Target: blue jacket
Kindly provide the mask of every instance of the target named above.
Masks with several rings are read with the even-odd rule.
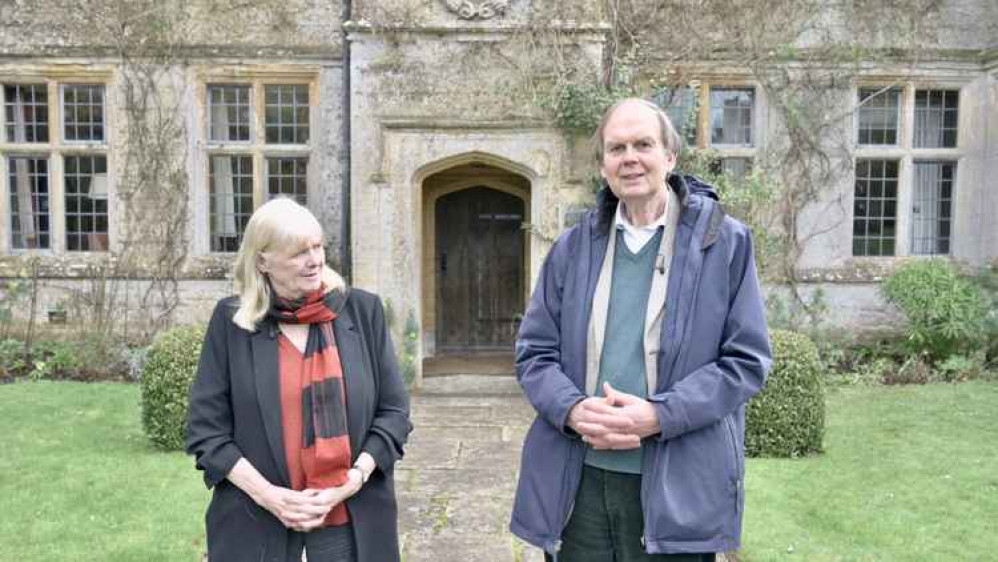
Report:
[[[642,471],[643,542],[648,553],[723,552],[739,548],[744,497],[744,403],[762,388],[771,360],[763,303],[755,266],[750,232],[743,224],[725,215],[711,187],[694,178],[672,175],[669,182],[682,204],[668,286],[659,354],[657,388],[648,391],[661,423],[661,432],[645,440]],[[511,526],[512,533],[554,555],[560,548],[560,537],[570,515],[581,477],[586,445],[566,424],[569,410],[585,397],[586,340],[592,301],[617,202],[607,190],[602,190],[598,208],[559,238],[547,257],[519,331],[516,347],[517,379],[538,414],[525,439]]]

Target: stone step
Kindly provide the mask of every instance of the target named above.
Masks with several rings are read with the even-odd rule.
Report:
[[[412,394],[426,396],[437,395],[478,396],[522,396],[522,391],[513,374],[505,375],[486,375],[464,374],[427,376],[423,378],[422,384]]]

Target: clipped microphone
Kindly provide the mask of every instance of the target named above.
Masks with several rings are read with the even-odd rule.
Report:
[[[660,273],[664,275],[665,271],[665,258],[663,254],[658,254],[657,256],[655,269]]]

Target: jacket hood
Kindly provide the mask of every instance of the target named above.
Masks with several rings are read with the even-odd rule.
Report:
[[[670,184],[673,178],[681,178],[686,184],[690,193],[698,194],[704,196],[712,198],[716,201],[720,200],[719,195],[714,186],[691,174],[680,176],[675,174],[669,177]]]

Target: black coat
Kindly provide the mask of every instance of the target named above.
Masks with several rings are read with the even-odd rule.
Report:
[[[244,457],[271,483],[289,488],[290,484],[283,441],[279,380],[277,324],[265,318],[253,333],[236,326],[231,320],[239,302],[232,296],[217,303],[208,327],[196,377],[191,389],[186,448],[204,474],[205,484],[215,490],[205,518],[210,562],[242,562],[246,561],[293,562],[285,560],[289,532],[278,519],[225,478],[240,457]],[[353,460],[364,450],[371,454],[378,466],[362,489],[347,501],[359,562],[394,562],[399,561],[396,504],[393,479],[393,464],[403,455],[403,446],[411,429],[408,395],[398,369],[381,302],[375,295],[351,288],[342,301],[333,324],[346,390],[347,422]]]

